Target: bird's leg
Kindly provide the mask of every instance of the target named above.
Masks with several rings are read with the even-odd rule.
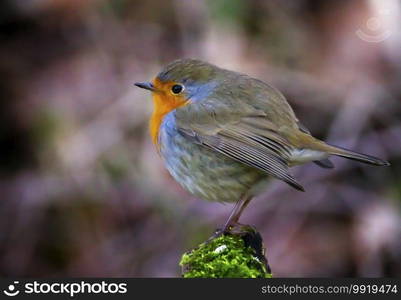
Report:
[[[234,207],[222,230],[223,233],[231,231],[230,230],[230,228],[238,224],[239,224],[238,221],[242,213],[249,203],[252,198],[253,197],[248,196],[243,198],[238,201],[237,202]]]
[[[209,241],[210,241],[226,233],[229,233],[232,227],[239,225],[238,221],[242,213],[252,198],[252,197],[248,196],[243,198],[242,198],[236,202],[234,207],[231,212],[229,217],[225,223],[225,224],[223,228],[216,231],[208,240]]]

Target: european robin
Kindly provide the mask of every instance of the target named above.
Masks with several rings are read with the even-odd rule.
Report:
[[[135,83],[138,87],[150,90],[153,96],[154,110],[150,120],[150,131],[152,139],[164,161],[169,173],[188,191],[198,197],[210,201],[237,202],[223,230],[227,230],[237,223],[242,212],[251,199],[261,190],[260,188],[269,176],[282,180],[297,190],[304,191],[303,188],[289,172],[289,167],[309,162],[313,162],[324,168],[332,168],[333,164],[327,157],[334,155],[378,166],[388,166],[388,162],[378,158],[331,145],[313,137],[307,129],[300,123],[283,95],[276,89],[263,81],[198,60],[188,59],[181,59],[168,64],[151,82]]]

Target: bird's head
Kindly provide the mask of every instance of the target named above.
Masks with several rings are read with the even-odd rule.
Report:
[[[198,60],[190,59],[183,59],[172,62],[168,65],[150,82],[141,82],[135,83],[136,86],[152,91],[155,106],[155,110],[171,110],[184,105],[188,103],[188,101],[195,101],[207,96],[208,96],[213,89],[217,84],[216,79],[221,69],[213,65]]]
[[[191,59],[181,59],[173,62],[168,65],[150,82],[141,82],[135,83],[136,86],[151,91],[153,96],[154,110],[150,125],[153,139],[157,144],[157,139],[159,127],[164,116],[173,110],[188,104],[191,102],[200,100],[208,96],[218,84],[219,75],[223,70],[211,64],[197,60]]]

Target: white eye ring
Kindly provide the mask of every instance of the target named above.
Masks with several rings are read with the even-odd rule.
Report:
[[[171,92],[175,95],[179,94],[185,90],[183,89],[185,89],[183,85],[179,84],[176,84],[171,87]]]

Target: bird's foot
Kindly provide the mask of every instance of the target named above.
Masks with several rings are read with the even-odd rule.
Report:
[[[225,230],[220,229],[216,229],[212,236],[211,236],[204,242],[207,244],[211,242],[213,240],[222,236],[226,234],[224,231]]]
[[[245,233],[248,230],[243,230],[248,227],[249,227],[249,225],[245,225],[237,222],[233,222],[233,223],[226,224],[223,228],[216,229],[216,230],[214,233],[206,242],[207,243],[215,239],[224,235],[228,235]]]

